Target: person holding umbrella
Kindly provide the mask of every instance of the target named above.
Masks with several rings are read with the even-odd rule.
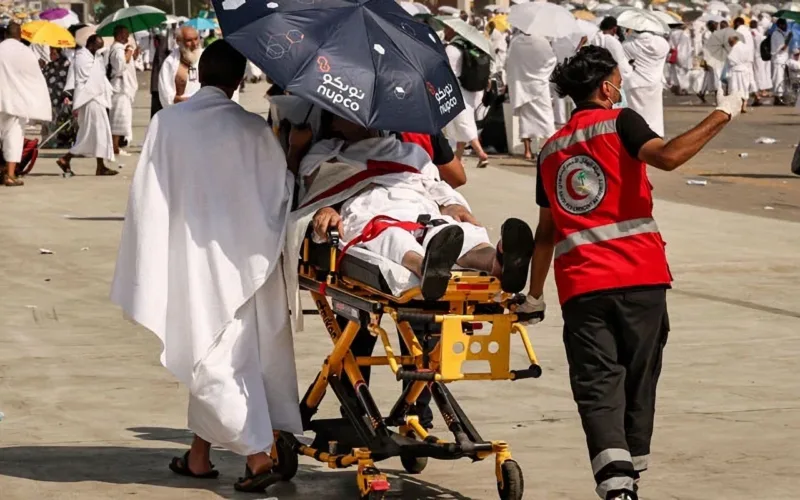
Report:
[[[569,122],[546,143],[539,157],[536,201],[540,208],[528,299],[521,307],[523,312],[544,311],[543,288],[554,255],[554,272],[564,320],[564,338],[572,390],[585,432],[597,494],[603,499],[636,500],[640,475],[648,466],[654,419],[656,388],[669,327],[665,293],[672,280],[665,252],[665,245],[652,214],[653,199],[646,172],[647,164],[671,172],[692,158],[741,111],[741,95],[717,96],[718,107],[692,129],[667,142],[653,132],[641,115],[631,109],[614,107],[621,101],[622,80],[615,57],[604,48],[589,45],[555,69],[552,79],[560,95],[569,95],[577,106]]]

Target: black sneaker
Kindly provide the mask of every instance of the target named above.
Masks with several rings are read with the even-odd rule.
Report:
[[[608,492],[604,500],[638,500],[638,496],[635,492],[628,490],[613,490]]]

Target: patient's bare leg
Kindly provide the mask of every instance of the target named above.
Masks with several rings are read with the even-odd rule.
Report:
[[[486,243],[482,243],[473,248],[461,257],[457,262],[460,267],[478,270],[487,272],[495,276],[500,276],[502,270],[496,256],[496,249],[491,245]]]
[[[408,269],[413,273],[419,278],[423,277],[422,276],[423,270],[423,263],[424,259],[423,256],[418,253],[413,251],[410,251],[405,253],[401,262],[402,266]]]

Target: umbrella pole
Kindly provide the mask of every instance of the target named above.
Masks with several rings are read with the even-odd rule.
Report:
[[[54,137],[66,126],[71,123],[71,120],[67,120],[45,139],[39,144],[37,149],[40,149],[46,144]]]

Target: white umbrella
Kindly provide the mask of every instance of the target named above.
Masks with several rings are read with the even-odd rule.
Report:
[[[85,47],[88,38],[96,32],[96,25],[88,25],[84,27],[77,30],[74,37],[77,45],[81,47]]]
[[[729,9],[729,11],[732,17],[737,17],[744,9],[743,5],[733,3],[728,5]]]
[[[509,12],[509,7],[501,6],[497,8],[496,13],[501,14],[508,14]]]
[[[449,6],[442,6],[438,7],[438,12],[442,14],[451,15],[459,15],[460,13],[461,12],[457,9]]]
[[[509,24],[525,33],[556,39],[567,36],[578,31],[577,21],[570,11],[559,5],[549,3],[535,2],[511,6],[508,18]]]
[[[53,20],[50,21],[64,28],[68,28],[76,24],[80,24],[80,20],[77,14],[73,11],[69,11],[67,15],[62,18]]]
[[[669,26],[670,25],[674,25],[683,24],[683,23],[665,12],[659,11],[653,11],[650,13]]]
[[[430,15],[431,13],[430,9],[425,5],[420,3],[414,2],[404,2],[400,2],[400,6],[408,13],[412,16],[425,14]]]
[[[778,11],[777,7],[767,4],[756,4],[750,9],[754,12],[773,14]]]
[[[617,22],[619,26],[639,32],[650,32],[656,34],[667,34],[671,31],[668,25],[655,16],[653,12],[632,8],[621,12],[617,18]]]
[[[691,0],[691,3],[695,5],[704,6],[708,3],[707,2],[706,0]]]
[[[586,36],[590,42],[599,31],[598,27],[595,23],[581,19],[577,20],[578,27],[578,31],[581,36]]]
[[[482,32],[478,31],[474,26],[465,22],[459,18],[447,17],[440,16],[435,18],[446,26],[452,29],[456,34],[487,54],[493,57],[493,52],[489,41]]]
[[[782,5],[780,10],[786,10],[791,11],[800,12],[800,3],[794,2],[788,2]]]
[[[725,28],[725,29],[714,31],[704,45],[705,54],[710,56],[720,61],[725,61],[732,47],[730,45],[728,40],[732,37],[737,37],[741,40],[743,40],[742,36],[732,28]]]
[[[607,3],[601,3],[594,7],[593,11],[599,13],[605,12],[615,7],[611,4]]]
[[[530,1],[528,0],[511,0],[511,4],[515,5],[527,3]]]
[[[483,9],[492,12],[494,12],[498,10],[499,6],[495,4],[489,4],[485,6],[484,5]]]
[[[710,14],[706,13],[704,14],[698,18],[698,21],[705,23],[711,21],[719,23],[726,20],[726,18],[721,15],[717,14]]]
[[[706,5],[706,10],[709,12],[726,13],[730,13],[730,8],[725,4],[717,0],[713,0]]]

